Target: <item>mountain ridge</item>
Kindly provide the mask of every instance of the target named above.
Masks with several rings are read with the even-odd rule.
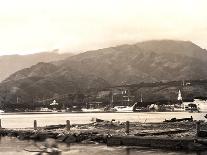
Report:
[[[60,60],[64,59],[73,55],[74,54],[69,53],[61,54],[57,53],[57,50],[49,52],[44,52],[32,54],[26,55],[6,55],[0,56],[0,81],[2,81],[8,77],[12,74],[19,70],[30,67],[33,65],[34,65],[39,62],[48,62]]]
[[[45,95],[51,97],[55,94],[60,94],[80,92],[84,93],[91,89],[98,91],[111,86],[132,84],[136,84],[144,82],[151,83],[163,81],[201,80],[205,80],[207,76],[207,70],[206,72],[207,65],[204,60],[207,60],[207,51],[188,41],[175,41],[165,40],[163,41],[153,41],[137,43],[132,45],[123,45],[85,52],[66,58],[66,59],[50,63],[41,63],[33,66],[26,70],[21,70],[13,74],[2,83],[0,85],[0,97],[4,99],[4,92],[6,88],[8,93],[7,100],[13,98],[18,95],[23,96],[25,102],[29,102],[32,97]],[[17,91],[13,94],[14,87]],[[50,68],[45,71],[46,67]]]

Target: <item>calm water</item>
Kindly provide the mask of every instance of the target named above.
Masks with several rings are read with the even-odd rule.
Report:
[[[61,143],[60,142],[58,146],[62,151],[62,155],[167,155],[165,154],[172,155],[187,155],[185,154],[192,155],[203,155],[207,154],[207,152],[198,153],[194,152],[180,152],[164,151],[162,150],[137,147],[108,147],[104,145],[96,144],[84,145],[86,144],[77,144],[69,145]],[[34,155],[38,153],[32,152],[33,153],[24,150],[35,151],[40,149],[36,146],[39,146],[44,145],[44,142],[25,141],[21,141],[15,138],[9,137],[2,137],[0,140],[0,155]]]
[[[95,117],[96,118],[107,120],[115,119],[117,121],[146,122],[158,122],[163,121],[166,119],[170,119],[174,117],[179,118],[181,118],[193,116],[193,118],[197,120],[202,119],[200,120],[205,120],[204,115],[206,115],[206,113],[198,113],[178,112],[150,112],[148,113],[72,113],[60,114],[56,113],[48,114],[6,114],[0,115],[0,117],[2,121],[2,127],[9,128],[16,128],[33,127],[33,121],[37,119],[38,126],[52,125],[57,124],[65,124],[66,120],[70,120],[72,124],[88,123],[92,121],[90,120]]]
[[[114,119],[118,121],[128,121],[126,120],[137,122],[137,121],[142,122],[158,122],[162,121],[166,119],[170,119],[173,117],[180,118],[193,116],[193,118],[197,120],[200,119],[205,120],[204,116],[207,113],[195,113],[177,112],[171,113],[173,112],[156,112],[152,113],[82,113],[54,114],[6,114],[0,115],[2,122],[2,127],[9,128],[16,128],[33,127],[33,120],[37,120],[38,126],[42,126],[56,124],[65,124],[65,120],[70,120],[72,124],[79,123],[87,123],[91,122],[91,119],[95,117],[98,118],[108,120]],[[202,155],[207,154],[207,152],[200,153],[190,152],[177,152],[158,150],[150,149],[146,148],[120,147],[108,147],[104,145],[96,144],[87,145],[85,144],[79,144],[67,145],[60,143],[59,148],[63,151],[62,154],[65,155],[166,155],[164,154],[175,155],[187,154],[194,155]],[[0,155],[33,155],[36,153],[31,153],[23,150],[25,149],[34,150],[38,148],[34,145],[43,145],[40,142],[36,143],[33,141],[21,141],[15,138],[9,137],[1,137],[0,142]]]

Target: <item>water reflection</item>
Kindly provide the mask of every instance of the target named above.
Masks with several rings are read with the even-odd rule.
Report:
[[[165,154],[174,155],[187,155],[185,154],[192,155],[206,155],[207,153],[207,152],[182,152],[168,151],[156,149],[152,149],[141,147],[108,147],[104,145],[96,144],[70,144],[58,143],[58,146],[61,151],[62,149],[62,155],[167,155]],[[38,146],[44,145],[44,142],[36,142],[29,140],[27,140],[21,141],[16,138],[12,137],[0,137],[0,155],[13,155],[11,154],[20,155],[31,155],[31,152],[25,151],[27,150],[36,151],[34,150],[38,151]]]
[[[124,149],[126,150],[126,155],[130,155],[130,148],[129,148]]]

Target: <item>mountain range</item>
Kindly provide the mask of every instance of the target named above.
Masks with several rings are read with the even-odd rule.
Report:
[[[30,67],[33,65],[37,64],[39,62],[48,62],[61,60],[66,58],[72,55],[71,53],[67,53],[61,54],[58,53],[58,50],[53,50],[53,51],[37,53],[36,54],[22,55],[8,55],[0,56],[0,81],[4,80],[4,79],[9,77],[12,74],[19,70]]]
[[[9,103],[15,102],[16,96],[21,96],[23,101],[30,102],[32,97],[50,97],[56,94],[65,94],[75,92],[85,92],[88,90],[101,90],[108,87],[126,84],[137,84],[143,82],[153,83],[161,81],[163,82],[168,81],[191,80],[202,80],[207,78],[207,66],[206,62],[207,58],[207,51],[201,48],[195,44],[189,41],[163,40],[152,40],[129,45],[128,44],[86,52],[71,56],[62,60],[48,63],[42,62],[25,69],[20,70],[14,73],[4,80],[0,85],[0,100]]]

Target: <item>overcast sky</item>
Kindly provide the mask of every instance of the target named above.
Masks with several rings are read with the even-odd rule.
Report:
[[[203,48],[207,48],[207,0],[72,0],[0,0],[0,55],[9,54],[25,54],[56,49],[59,49],[64,52],[78,52],[128,43],[133,43],[145,40],[160,39],[167,39],[190,40],[197,44]]]

